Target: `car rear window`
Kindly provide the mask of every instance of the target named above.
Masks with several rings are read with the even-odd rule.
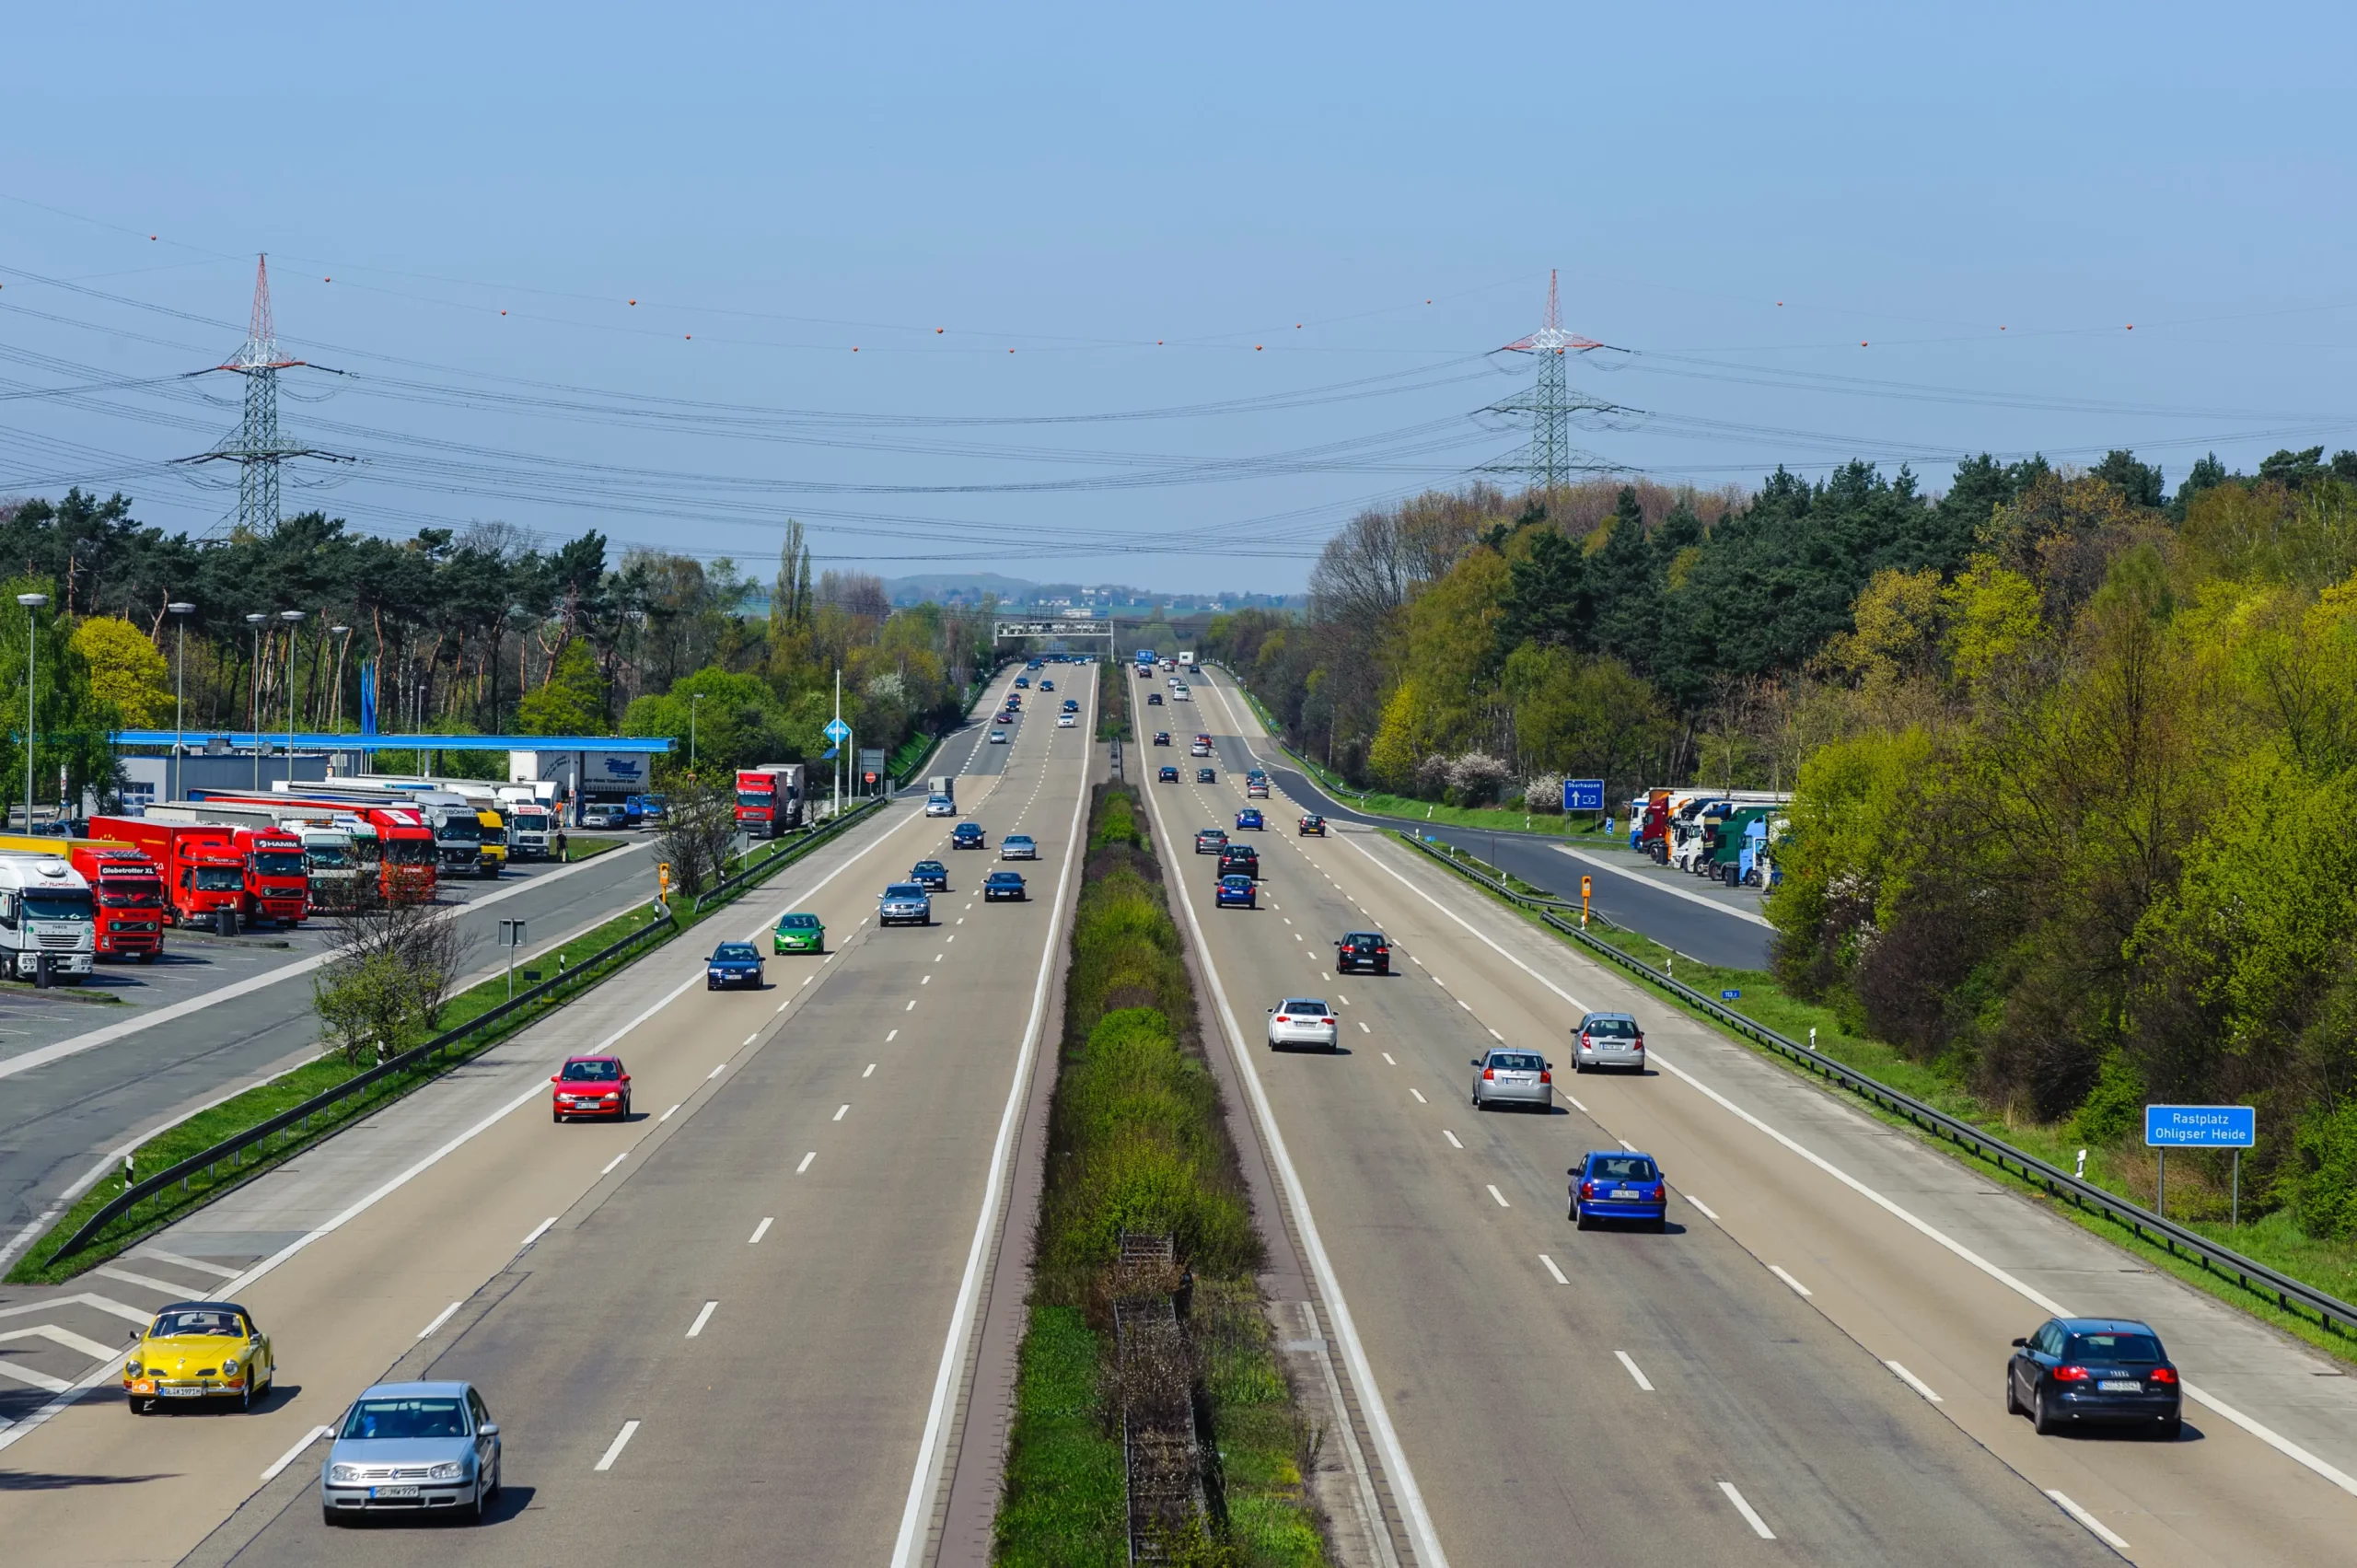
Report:
[[[1490,1061],[1492,1067],[1504,1070],[1537,1072],[1544,1069],[1544,1060],[1536,1054],[1518,1052],[1492,1052]]]
[[[1231,874],[1221,878],[1224,885],[1232,889],[1247,888],[1251,886],[1252,878],[1239,874]]]
[[[1640,1156],[1603,1155],[1593,1157],[1587,1173],[1591,1179],[1621,1181],[1649,1181],[1655,1179],[1656,1169],[1650,1158]]]
[[[580,1082],[607,1082],[618,1080],[621,1074],[620,1063],[610,1060],[569,1062],[564,1064],[562,1074],[564,1081]]]
[[[2155,1338],[2148,1334],[2131,1332],[2082,1333],[2070,1336],[2066,1354],[2070,1359],[2102,1360],[2135,1363],[2156,1364],[2164,1359]]]
[[[1354,946],[1387,946],[1387,939],[1381,933],[1369,933],[1363,932],[1350,934],[1345,940]]]
[[[1584,1027],[1586,1032],[1599,1036],[1633,1038],[1638,1032],[1634,1020],[1629,1018],[1606,1016],[1590,1018]]]
[[[1304,1000],[1294,1000],[1286,1003],[1282,1010],[1291,1014],[1318,1016],[1325,1016],[1328,1012],[1327,1006],[1322,1001]]]

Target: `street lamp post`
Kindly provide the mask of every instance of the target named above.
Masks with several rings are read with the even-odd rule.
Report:
[[[279,612],[279,619],[286,624],[289,635],[286,706],[287,721],[287,782],[291,792],[294,781],[295,762],[294,759],[296,723],[296,662],[297,630],[307,612],[290,610]]]
[[[706,693],[695,693],[691,695],[691,777],[695,773],[697,762],[696,705],[705,699]]]
[[[173,776],[169,785],[169,798],[177,800],[183,797],[181,791],[184,749],[185,642],[185,618],[198,608],[192,602],[177,601],[167,603],[167,610],[174,619],[176,630],[176,660],[175,739]]]
[[[270,617],[255,611],[243,617],[253,632],[254,647],[252,682],[252,701],[249,714],[253,732],[253,790],[260,794],[260,766],[263,744],[259,709],[260,639],[261,629]]]
[[[34,612],[48,602],[48,595],[41,593],[27,593],[17,596],[17,602],[28,610],[28,724],[26,735],[26,830],[29,835],[34,830],[34,766],[37,718],[35,706],[37,645],[37,618]]]

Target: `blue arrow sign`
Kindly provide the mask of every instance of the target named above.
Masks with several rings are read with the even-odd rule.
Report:
[[[1604,808],[1604,783],[1600,780],[1567,780],[1562,782],[1563,807],[1564,812],[1600,811]]]
[[[2178,1147],[2247,1148],[2256,1145],[2255,1108],[2225,1106],[2147,1105],[2145,1119],[2145,1142],[2149,1147]]]
[[[852,734],[851,727],[838,718],[830,721],[822,732],[826,738],[839,745]]]

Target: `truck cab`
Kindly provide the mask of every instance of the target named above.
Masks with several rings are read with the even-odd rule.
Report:
[[[478,807],[475,813],[481,835],[481,875],[495,879],[505,867],[509,855],[505,820],[498,811]]]
[[[504,807],[507,856],[510,862],[544,859],[552,853],[552,837],[554,826],[552,815],[546,807],[528,802],[508,804]]]
[[[0,853],[0,961],[10,978],[39,981],[45,974],[77,985],[91,973],[95,954],[96,902],[87,881],[56,853]]]
[[[290,927],[301,922],[309,912],[308,875],[301,841],[295,833],[282,829],[254,830],[239,829],[233,842],[244,865],[243,912],[247,925],[278,924]]]

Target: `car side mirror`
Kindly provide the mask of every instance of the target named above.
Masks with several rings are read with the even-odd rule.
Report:
[[[2026,1337],[2014,1337],[2010,1343],[2015,1348],[2026,1348],[2028,1342]]]
[[[1481,1063],[1480,1058],[1469,1059],[1469,1064],[1480,1066]]]
[[[126,1339],[127,1342],[135,1343],[140,1342],[144,1336],[143,1330],[135,1328],[127,1332]]]
[[[552,1074],[549,1081],[552,1083],[560,1082],[561,1078],[561,1074]]]
[[[499,1435],[500,1428],[496,1423],[485,1423],[479,1429],[480,1434],[488,1437],[495,1437]]]
[[[632,1080],[631,1075],[626,1073],[621,1075],[620,1081],[624,1084],[629,1084]]]

